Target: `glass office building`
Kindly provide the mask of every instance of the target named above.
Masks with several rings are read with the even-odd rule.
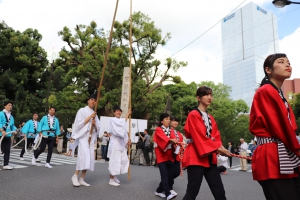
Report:
[[[252,100],[255,92],[264,76],[263,67],[263,62],[267,56],[276,52],[278,53],[278,39],[277,20],[274,15],[255,4],[251,2],[228,16],[224,19],[221,25],[222,27],[222,49],[223,57],[222,61],[223,69],[223,83],[232,87],[231,96],[234,100],[243,99],[251,109]]]

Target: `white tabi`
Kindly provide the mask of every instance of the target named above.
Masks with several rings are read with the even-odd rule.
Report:
[[[111,158],[110,159],[109,162],[109,166],[108,168],[112,176],[118,175],[120,174],[124,174],[128,172],[129,162],[129,160],[127,154],[127,147],[128,137],[126,129],[126,123],[125,118],[117,118],[115,117],[111,119],[109,129],[108,131],[111,135],[108,149],[108,153],[107,157]]]
[[[94,170],[94,146],[97,142],[97,136],[100,130],[100,121],[97,115],[95,118],[96,122],[95,127],[97,128],[93,130],[90,143],[89,145],[88,140],[90,132],[92,118],[85,126],[84,123],[85,119],[89,117],[90,115],[94,113],[94,110],[92,109],[88,106],[85,107],[78,110],[74,124],[72,128],[72,133],[71,138],[75,139],[75,141],[70,147],[72,150],[72,154],[74,155],[75,148],[78,146],[77,162],[76,169],[77,170],[88,170],[88,169],[92,171]]]

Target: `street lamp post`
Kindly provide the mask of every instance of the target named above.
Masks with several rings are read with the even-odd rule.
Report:
[[[273,5],[278,8],[282,8],[286,5],[295,4],[300,4],[300,2],[294,2],[286,0],[275,0],[271,3],[275,4]]]

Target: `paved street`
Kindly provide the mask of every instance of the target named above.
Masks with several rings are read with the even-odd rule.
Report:
[[[44,167],[46,153],[41,154],[40,158],[42,162],[39,166],[33,166],[30,164],[31,158],[30,154],[25,156],[25,161],[19,161],[19,154],[20,150],[12,150],[12,154],[10,164],[16,168],[10,171],[4,170],[0,170],[0,199],[11,200],[19,199],[26,200],[38,199],[45,200],[58,200],[91,199],[116,200],[120,199],[125,200],[157,200],[162,199],[155,196],[154,192],[160,180],[159,172],[158,168],[141,166],[135,165],[131,165],[131,180],[127,181],[127,174],[118,177],[121,182],[121,187],[115,187],[108,185],[109,177],[107,168],[109,164],[97,161],[94,172],[88,172],[85,181],[91,184],[91,187],[82,187],[77,188],[72,186],[71,179],[75,169],[75,164],[76,158],[71,158],[63,155],[59,155],[54,153],[51,162],[54,168],[50,169]],[[252,180],[251,167],[248,168],[249,172],[239,172],[238,159],[233,157],[233,168],[228,170],[228,175],[222,175],[223,183],[225,187],[227,200],[260,200],[264,199],[263,193],[258,183]],[[178,192],[178,197],[175,199],[182,199],[186,190],[187,180],[186,170],[182,179],[178,177],[175,181],[174,190]],[[197,199],[206,200],[214,200],[205,179],[202,184],[200,192]]]

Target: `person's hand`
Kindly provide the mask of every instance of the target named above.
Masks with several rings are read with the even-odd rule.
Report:
[[[26,138],[26,134],[24,134],[24,138],[26,141],[27,136]]]
[[[72,154],[72,149],[69,149],[68,154],[67,152],[67,156],[71,156]]]
[[[131,107],[130,109],[129,107],[127,114],[127,116],[131,115],[132,113]]]
[[[131,140],[128,140],[127,145],[127,146],[131,146],[132,142],[131,144]]]
[[[2,131],[2,136],[5,137],[6,136],[6,132],[4,131]]]
[[[223,147],[221,147],[217,150],[223,155],[229,157],[231,157],[231,153],[226,149]]]
[[[170,139],[171,142],[175,144],[178,142],[176,139]]]
[[[95,111],[94,113],[90,115],[90,118],[95,118],[97,114]]]
[[[95,125],[96,123],[95,119],[92,119],[92,125]]]
[[[39,134],[40,138],[42,136],[42,132],[40,132]]]

